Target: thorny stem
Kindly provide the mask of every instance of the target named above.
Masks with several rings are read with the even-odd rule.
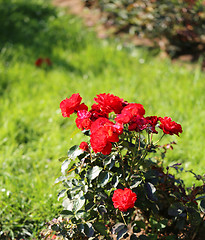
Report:
[[[140,151],[140,131],[139,133],[139,138],[138,139],[139,143],[138,147],[138,151]]]
[[[126,226],[127,224],[124,217],[122,212],[120,212],[124,223]]]
[[[120,155],[121,163],[122,161],[122,166],[123,178],[125,186],[127,186],[127,184],[125,180],[125,174],[124,163],[123,158],[121,152],[122,151],[119,151]]]
[[[165,132],[158,141],[157,139],[157,141],[153,144],[156,145],[159,141],[163,140],[161,139],[165,136]]]

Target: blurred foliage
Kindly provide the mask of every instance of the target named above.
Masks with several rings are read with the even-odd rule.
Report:
[[[159,40],[165,38],[168,42],[166,47],[166,51],[173,56],[180,54],[189,53],[198,55],[205,51],[205,1],[183,0],[176,1],[176,0],[167,1],[159,0],[84,0],[86,7],[98,7],[103,13],[102,21],[108,26],[112,25],[116,27],[116,33],[127,33],[138,36],[140,38],[147,38],[153,40],[156,45],[159,44]]]
[[[81,40],[82,35],[81,33],[77,35],[75,33],[79,29],[70,29],[70,28],[66,30],[62,28],[62,24],[59,20],[60,16],[64,15],[64,11],[59,11],[50,4],[50,0],[45,1],[39,0],[40,1],[12,0],[0,0],[0,30],[1,34],[0,43],[0,51],[3,48],[15,45],[17,47],[21,47],[30,51],[31,54],[35,54],[37,59],[40,56],[51,56],[53,53],[53,49],[57,46],[65,48],[68,47],[68,44],[75,46],[75,51],[78,50],[83,49],[84,46]]]

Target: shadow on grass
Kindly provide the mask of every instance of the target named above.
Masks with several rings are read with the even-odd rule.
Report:
[[[37,58],[40,57],[46,57],[55,58],[57,54],[54,54],[54,48],[59,47],[63,49],[69,49],[69,51],[80,51],[86,46],[86,34],[79,32],[78,25],[76,28],[74,20],[73,26],[69,21],[73,19],[67,15],[65,19],[59,18],[59,11],[55,8],[44,3],[40,4],[33,1],[21,0],[16,1],[12,0],[0,0],[0,31],[1,35],[0,40],[0,50],[4,48],[21,49],[23,58],[27,61],[29,57]],[[60,59],[56,59],[58,63],[63,65],[66,69],[73,71],[75,70],[72,65]],[[13,57],[13,51],[7,59],[9,62]]]

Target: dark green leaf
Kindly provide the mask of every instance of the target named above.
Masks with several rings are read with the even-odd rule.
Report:
[[[123,223],[118,223],[114,225],[112,229],[113,234],[119,234],[117,233],[124,229],[126,229],[127,232],[127,226]]]
[[[136,188],[141,184],[142,180],[136,180],[134,181],[133,181],[130,187],[131,189]]]
[[[136,226],[140,228],[145,229],[145,222],[141,220],[142,221],[135,221]]]
[[[94,166],[94,167],[88,170],[87,174],[87,178],[91,180],[92,180],[99,176],[99,174],[102,170],[102,168],[98,166]]]
[[[55,231],[59,231],[59,226],[57,224],[53,224],[51,227],[52,230]]]
[[[176,228],[180,229],[178,230],[183,230],[185,225],[185,220],[180,218],[177,222],[176,224]]]
[[[105,236],[107,235],[106,228],[104,224],[100,222],[96,222],[92,224],[94,225],[93,226],[96,231]]]
[[[71,211],[67,210],[63,210],[61,213],[61,215],[65,216],[69,218],[70,218],[74,217],[74,213]]]
[[[119,182],[119,177],[114,175],[112,178],[112,184],[114,188],[116,188]]]
[[[201,218],[200,214],[195,208],[189,207],[187,210],[188,214],[188,218],[191,224],[196,225],[200,224],[201,220]]]
[[[98,180],[99,183],[102,187],[106,185],[108,182],[110,178],[111,174],[108,172],[104,172],[104,171],[100,173]]]
[[[175,203],[171,205],[168,210],[168,214],[171,216],[177,217],[178,216],[185,217],[186,215],[187,214],[182,212],[186,209],[185,208],[181,203]]]
[[[130,240],[135,240],[140,239],[134,234],[132,234],[130,238]]]
[[[94,202],[88,202],[85,206],[85,210],[87,211],[91,210],[94,206],[95,205]]]
[[[106,206],[100,205],[98,208],[99,213],[102,215],[105,213],[107,213],[107,209],[104,207]]]
[[[201,196],[197,198],[193,199],[195,200],[198,200],[205,199],[205,195]]]
[[[89,238],[93,236],[94,234],[94,230],[91,223],[86,223],[88,224],[84,224],[84,231],[87,237]]]
[[[156,190],[156,189],[152,183],[148,182],[146,182],[144,186],[147,196],[151,201],[157,201],[157,198],[154,194]]]
[[[75,215],[77,219],[81,218],[82,219],[85,217],[86,213],[84,210],[80,210],[76,212]]]
[[[149,240],[149,237],[145,235],[140,235],[139,238],[141,240]]]
[[[205,213],[205,200],[202,200],[200,203],[200,208],[203,213]]]

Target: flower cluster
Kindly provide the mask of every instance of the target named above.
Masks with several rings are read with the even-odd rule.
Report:
[[[156,134],[159,132],[155,129],[158,127],[163,130],[164,134],[175,135],[179,136],[179,133],[182,133],[182,129],[181,125],[175,122],[169,117],[165,117],[149,116],[145,117],[145,110],[142,104],[136,103],[129,103],[121,98],[112,94],[107,94],[105,93],[97,95],[94,99],[95,103],[91,106],[91,110],[88,111],[88,107],[83,103],[81,103],[82,97],[77,93],[68,98],[64,99],[60,104],[61,112],[63,117],[70,117],[71,114],[75,113],[77,114],[76,123],[77,127],[82,130],[90,130],[90,143],[92,150],[96,153],[100,153],[107,155],[111,153],[112,148],[113,144],[119,141],[119,137],[125,130],[139,132],[145,130],[149,133]],[[82,149],[89,149],[83,145]]]
[[[144,106],[139,103],[130,103],[112,94],[101,93],[94,98],[95,103],[89,108],[83,101],[79,93],[75,93],[70,97],[63,100],[60,104],[62,116],[68,118],[73,114],[77,115],[75,121],[76,125],[88,139],[70,148],[67,155],[58,160],[63,161],[61,169],[62,175],[56,179],[55,183],[63,182],[63,188],[58,195],[58,199],[63,198],[63,210],[61,215],[66,217],[65,224],[55,224],[52,228],[56,236],[65,236],[69,239],[77,240],[82,239],[100,239],[104,240],[119,239],[157,239],[162,240],[166,236],[171,239],[170,228],[177,236],[181,236],[182,227],[185,231],[192,226],[199,228],[202,222],[201,212],[205,213],[204,187],[205,178],[199,175],[195,175],[199,181],[204,181],[202,186],[187,189],[181,179],[176,179],[171,170],[182,171],[179,163],[164,167],[163,160],[168,149],[173,149],[173,141],[160,147],[159,142],[165,135],[179,135],[182,131],[182,126],[174,121],[169,117],[146,116]],[[193,234],[192,230],[189,235]]]
[[[44,64],[47,66],[51,66],[52,64],[51,60],[48,58],[38,58],[35,62],[36,67],[40,67]]]

